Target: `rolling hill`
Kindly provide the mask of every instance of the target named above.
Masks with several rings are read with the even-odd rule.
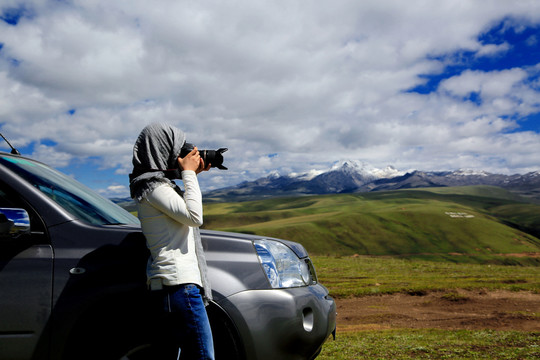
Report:
[[[502,188],[490,186],[467,186],[370,192],[366,193],[323,195],[282,198],[230,203],[205,203],[205,228],[256,234],[293,240],[302,243],[311,254],[354,255],[400,256],[458,261],[496,261],[510,264],[528,262],[540,264],[540,206],[533,204]]]
[[[336,162],[332,168],[326,171],[314,172],[303,174],[291,174],[283,176],[275,173],[257,180],[243,182],[234,186],[209,191],[205,193],[204,198],[207,202],[240,201],[254,200],[279,196],[319,195],[324,194],[347,193],[357,193],[392,190],[434,187],[449,187],[479,185],[487,185],[501,187],[540,205],[540,171],[532,172],[522,175],[517,174],[513,175],[492,174],[484,171],[461,170],[449,171],[400,171],[391,166],[381,170],[359,161],[348,160]]]

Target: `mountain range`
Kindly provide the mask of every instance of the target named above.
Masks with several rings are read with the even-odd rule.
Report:
[[[417,170],[401,171],[389,166],[384,169],[378,169],[362,162],[350,160],[336,162],[328,171],[323,171],[300,174],[281,175],[274,173],[256,180],[243,182],[237,185],[207,192],[204,195],[205,201],[242,201],[281,196],[290,196],[313,195],[340,193],[350,193],[434,187],[466,186],[473,185],[488,185],[500,187],[527,198],[531,201],[540,203],[540,171],[532,172],[523,175],[517,174],[512,175],[494,174],[482,171],[465,170],[445,171],[421,171]]]
[[[336,162],[328,171],[312,171],[307,173],[283,175],[273,173],[265,177],[252,181],[246,181],[234,186],[208,191],[203,194],[204,202],[229,202],[254,200],[274,197],[366,192],[433,187],[446,187],[480,185],[489,185],[503,188],[526,199],[531,202],[540,204],[540,171],[532,172],[523,175],[517,174],[511,175],[495,174],[482,171],[465,170],[445,171],[423,171],[415,170],[401,171],[391,166],[381,169],[375,168],[365,163],[352,160]],[[131,198],[114,198],[110,200],[130,211],[135,211],[135,206]]]

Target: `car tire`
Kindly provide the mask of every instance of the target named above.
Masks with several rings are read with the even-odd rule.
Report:
[[[216,359],[239,360],[246,360],[240,336],[233,322],[223,309],[221,309],[216,303],[211,303],[207,308],[207,312],[209,317],[213,336]]]
[[[144,359],[143,355],[149,353],[152,336],[152,318],[150,312],[140,311],[148,308],[146,303],[134,301],[130,303],[111,298],[97,304],[91,309],[82,314],[72,328],[65,342],[62,359],[67,360],[75,359],[84,360],[118,360],[123,358],[130,359]]]
[[[117,327],[115,331],[102,330],[102,334],[97,338],[93,337],[92,341],[88,341],[85,335],[77,341],[70,341],[66,349],[64,360],[73,359],[79,359],[88,360],[92,359],[109,360],[149,360],[154,359],[155,352],[148,338],[146,340],[143,335],[132,328],[128,329],[121,327]],[[121,337],[117,333],[122,333]]]
[[[140,316],[140,307],[138,312],[133,309],[129,312],[115,313],[111,312],[108,306],[106,315],[102,306],[100,309],[89,313],[80,319],[69,337],[65,348],[64,359],[103,360],[151,360],[155,359],[156,349],[152,346],[153,330],[151,317]],[[206,307],[211,326],[213,336],[216,359],[239,360],[246,360],[240,336],[233,322],[223,309],[214,303]],[[107,319],[106,324],[102,319]]]

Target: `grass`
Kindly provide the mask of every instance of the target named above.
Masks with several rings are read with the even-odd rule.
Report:
[[[311,254],[324,255],[380,255],[409,256],[433,260],[483,263],[490,261],[497,263],[511,262],[518,263],[535,262],[540,265],[540,260],[522,259],[507,259],[507,253],[540,253],[540,206],[525,202],[500,188],[481,186],[472,187],[424,189],[352,194],[281,198],[235,203],[215,203],[205,204],[205,227],[210,229],[248,233],[287,239],[301,243]],[[458,258],[452,254],[462,254]]]
[[[270,199],[250,202],[205,204],[205,228],[256,234],[292,240],[303,244],[310,254],[320,281],[336,299],[403,292],[415,295],[435,291],[444,292],[443,299],[458,302],[464,300],[458,289],[490,291],[500,290],[540,292],[540,236],[540,206],[528,202],[502,189],[488,186],[474,186],[454,188],[435,188],[369,193]],[[430,329],[363,330],[337,334],[337,339],[326,342],[317,360],[386,359],[540,359],[540,332],[498,331],[485,330],[473,331],[454,331]]]
[[[205,204],[205,228],[256,234],[292,240],[303,244],[310,254],[315,266],[320,282],[327,287],[334,298],[344,298],[403,292],[415,295],[440,290],[446,300],[459,302],[464,298],[457,289],[492,291],[499,290],[540,292],[540,233],[540,207],[499,188],[486,186],[470,186],[454,188],[435,188],[368,193],[282,198],[236,203],[219,203]],[[456,331],[429,329],[398,329],[347,332],[338,334],[336,341],[328,340],[317,360],[385,359],[540,359],[540,332],[498,331],[485,330],[471,331]]]
[[[364,331],[339,334],[335,341],[331,340],[326,342],[321,353],[317,359],[322,360],[382,359],[536,359],[540,358],[540,332],[494,331],[487,330],[481,331],[470,331],[462,330],[458,331],[436,330],[384,330],[380,331]]]
[[[430,291],[442,291],[446,292],[442,297],[449,301],[462,301],[464,295],[458,294],[457,289],[468,289],[524,291],[540,292],[540,266],[515,266],[467,264],[362,256],[349,257],[333,256],[312,256],[320,282],[328,288],[332,296],[338,299],[357,296],[364,296],[402,292],[413,294],[423,294]],[[317,360],[388,359],[540,359],[540,332],[476,330],[396,329],[343,332],[338,332],[336,340],[327,340]]]
[[[340,298],[381,294],[388,294],[400,292],[415,293],[430,291],[443,291],[457,289],[472,290],[476,289],[491,290],[530,291],[540,294],[540,266],[518,266],[467,264],[447,262],[438,262],[409,259],[383,258],[363,256],[353,257],[311,256],[320,282],[327,287],[333,297]]]

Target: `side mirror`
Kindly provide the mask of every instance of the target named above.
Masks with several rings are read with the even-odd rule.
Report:
[[[0,239],[13,239],[25,234],[30,234],[30,221],[29,216],[26,210],[17,208],[0,208]]]

